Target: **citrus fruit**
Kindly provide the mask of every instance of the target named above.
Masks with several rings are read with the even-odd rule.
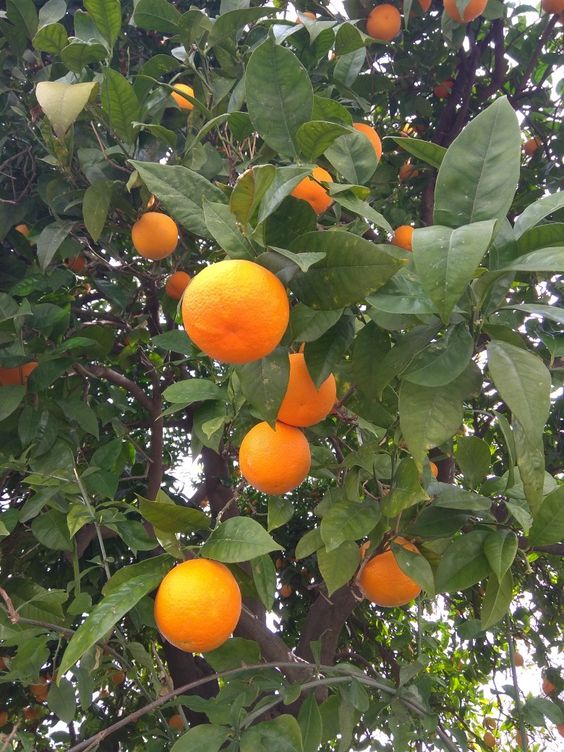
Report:
[[[180,300],[191,279],[190,275],[183,271],[175,271],[167,280],[165,286],[165,291],[168,296],[175,300]]]
[[[483,740],[484,744],[488,747],[492,748],[496,746],[496,742],[495,738],[491,732],[487,731],[484,735]]]
[[[312,177],[306,177],[292,190],[291,195],[297,198],[308,202],[315,212],[320,215],[330,207],[333,201],[326,189],[316,181],[334,182],[329,172],[322,167],[316,166],[312,171]]]
[[[65,263],[67,267],[77,274],[82,274],[85,268],[87,263],[86,259],[84,255],[80,255],[67,259]]]
[[[557,730],[560,736],[564,737],[564,723],[561,723],[557,725]]]
[[[40,703],[46,701],[48,696],[49,688],[47,681],[44,677],[40,677],[39,682],[34,683],[29,686],[30,691],[36,701]]]
[[[273,273],[259,265],[247,260],[227,259],[206,267],[193,278],[182,299],[182,313],[184,326],[191,340],[208,356],[227,363],[242,364],[265,357],[278,345],[286,329],[289,318],[289,305],[285,288]]]
[[[242,475],[251,486],[265,493],[273,495],[283,494],[297,487],[307,476],[311,463],[311,456],[308,441],[300,429],[277,421],[274,429],[266,422],[261,422],[253,427],[245,436],[241,444],[239,454],[239,463]]]
[[[26,384],[31,373],[38,365],[37,361],[32,361],[23,365],[10,368],[0,368],[0,386],[24,385]]]
[[[21,234],[26,237],[30,236],[30,231],[29,227],[25,224],[17,224],[14,229]]]
[[[541,7],[544,12],[553,14],[558,13],[564,10],[564,0],[541,0]]]
[[[311,426],[325,419],[330,412],[335,402],[336,396],[336,383],[333,374],[329,375],[321,385],[317,388],[311,377],[303,353],[294,353],[289,355],[290,371],[288,385],[278,413],[278,420],[293,426],[304,427]]]
[[[524,666],[524,659],[523,657],[520,653],[516,652],[514,654],[514,662],[515,666],[520,667]]]
[[[7,724],[8,720],[8,714],[5,710],[1,710],[3,711],[0,711],[0,728],[1,728]]]
[[[494,730],[495,730],[497,725],[495,720],[494,719],[490,717],[486,717],[484,720],[484,725],[487,729]]]
[[[289,584],[283,584],[280,589],[280,596],[283,598],[287,598],[291,596],[293,592],[293,587]]]
[[[368,124],[360,122],[353,122],[353,128],[362,133],[370,140],[376,154],[378,160],[380,160],[382,153],[382,142],[376,130]]]
[[[555,691],[556,687],[547,677],[543,677],[542,686],[542,690],[545,695],[550,695]]]
[[[26,721],[35,721],[38,717],[39,713],[38,708],[30,706],[28,706],[23,709],[23,714]]]
[[[373,557],[364,565],[358,577],[358,583],[365,596],[375,604],[386,607],[392,607],[404,605],[414,599],[421,591],[420,586],[400,569],[393,551],[389,549]],[[394,542],[413,552],[418,553],[416,546],[402,537],[395,537]]]
[[[308,11],[302,11],[300,16],[303,16],[311,20],[316,20],[316,15],[314,12]],[[303,23],[302,19],[298,16],[295,23],[298,24],[303,24]]]
[[[541,144],[540,139],[536,138],[529,138],[523,145],[523,151],[528,157],[532,157],[537,151]]]
[[[115,671],[110,674],[110,682],[116,686],[123,684],[126,678],[126,674],[122,671]]]
[[[186,84],[180,83],[179,84],[175,84],[173,88],[175,90],[171,94],[171,96],[176,103],[181,109],[186,110],[192,110],[194,106],[192,102],[185,98],[181,95],[175,92],[181,92],[189,96],[194,97],[194,91],[192,87]]]
[[[238,622],[241,611],[241,594],[238,584],[229,569],[222,563],[208,559],[192,559],[178,565],[165,575],[156,594],[154,609],[155,620],[158,630],[172,645],[187,652],[205,652],[213,650],[221,645],[229,638]]]
[[[431,461],[429,464],[431,473],[435,479],[438,477],[438,471],[439,473],[438,467],[435,463]]]
[[[415,169],[409,159],[400,167],[399,174],[399,179],[401,183],[409,179],[417,177],[419,175],[419,171]]]
[[[178,241],[178,227],[172,218],[162,212],[146,212],[134,224],[131,231],[133,245],[140,255],[150,260],[160,260],[170,255],[176,248]]]
[[[178,731],[184,730],[185,726],[183,717],[178,713],[171,716],[168,721],[168,725],[172,728]]]
[[[445,99],[450,95],[453,85],[453,80],[447,80],[438,84],[433,88],[433,92],[436,97],[440,99]]]
[[[412,251],[412,237],[414,229],[413,227],[406,225],[402,225],[395,229],[392,239],[392,244],[400,247],[408,251]]]
[[[400,32],[401,26],[401,16],[398,10],[395,6],[388,3],[384,3],[376,6],[370,13],[367,19],[366,31],[368,35],[375,39],[385,41],[390,41],[396,37]]]
[[[459,23],[467,23],[472,21],[483,13],[486,7],[488,0],[470,0],[464,11],[463,16],[461,16],[456,4],[456,0],[444,0],[444,9],[447,15]]]

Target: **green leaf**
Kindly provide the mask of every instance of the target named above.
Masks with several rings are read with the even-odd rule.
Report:
[[[263,222],[275,212],[280,206],[284,200],[299,183],[302,179],[310,174],[311,170],[307,167],[289,166],[284,167],[276,167],[273,179],[269,183],[260,201],[260,206],[257,221],[259,223]]]
[[[261,658],[261,653],[257,641],[234,637],[225,642],[218,648],[206,654],[206,660],[213,669],[217,672],[222,672],[232,669],[254,664],[259,663]]]
[[[304,351],[304,356],[308,370],[314,382],[318,388],[333,371],[344,355],[353,340],[354,332],[354,319],[349,315],[343,315],[339,321],[314,342],[307,342]]]
[[[301,730],[303,742],[303,752],[318,752],[322,741],[322,720],[321,715],[314,693],[310,693],[305,699],[300,708],[298,715],[298,721]]]
[[[428,500],[429,496],[420,484],[420,476],[419,471],[415,462],[412,458],[408,457],[401,460],[398,466],[394,476],[390,493],[382,500],[381,506],[383,515],[391,518],[396,516],[406,509],[420,502]]]
[[[288,49],[279,45],[269,38],[253,52],[247,65],[245,80],[247,107],[254,127],[269,146],[280,154],[292,156],[298,152],[297,133],[300,126],[311,119],[313,103],[313,91],[308,73],[295,55]]]
[[[363,185],[369,181],[376,169],[378,162],[375,150],[367,136],[360,132],[354,131],[337,139],[331,146],[324,151],[324,155],[333,166],[349,183]]]
[[[417,138],[397,137],[390,137],[398,146],[417,158],[438,169],[440,166],[447,151],[447,149],[432,142],[423,141]]]
[[[32,39],[36,31],[38,23],[38,16],[33,0],[8,0],[6,6],[8,19],[17,27],[23,26],[29,38]]]
[[[511,309],[523,311],[528,314],[537,315],[564,325],[564,308],[559,308],[554,306],[535,304],[523,304],[511,303],[504,307],[504,309]]]
[[[84,195],[82,208],[84,221],[86,228],[95,242],[99,240],[105,226],[112,197],[113,181],[101,180],[88,187]]]
[[[76,73],[81,73],[84,68],[90,64],[101,62],[108,56],[108,52],[105,46],[97,42],[84,42],[73,39],[61,52],[61,58],[64,64],[72,71]]]
[[[289,330],[292,342],[310,342],[314,341],[320,337],[332,327],[341,317],[342,313],[342,309],[338,309],[330,311],[318,311],[308,307],[301,302],[291,308]]]
[[[453,485],[434,482],[430,488],[430,492],[435,496],[433,503],[433,507],[479,512],[488,511],[491,507],[492,503],[491,499],[474,493]]]
[[[290,247],[296,238],[308,232],[315,230],[317,224],[316,215],[310,204],[290,195],[285,198],[277,209],[267,217],[263,225],[259,225],[256,231],[262,230],[262,241],[257,237],[257,242],[262,242],[267,246],[273,246],[286,248]],[[262,213],[262,204],[260,210]]]
[[[135,131],[132,123],[140,119],[140,105],[132,85],[116,70],[106,67],[103,72],[103,81],[101,91],[101,97],[102,107],[108,118],[110,126],[120,138],[130,144],[135,141]]]
[[[559,486],[545,498],[539,511],[535,517],[533,524],[529,532],[529,543],[534,546],[543,545],[548,545],[560,542],[564,539],[564,486]]]
[[[48,0],[39,10],[38,19],[39,27],[42,27],[53,24],[63,18],[67,9],[67,4],[66,0]]]
[[[276,168],[271,165],[263,165],[252,167],[241,175],[238,179],[230,197],[229,204],[230,209],[240,224],[244,226],[251,221],[267,189],[274,179]]]
[[[484,440],[476,436],[462,436],[457,439],[455,458],[458,465],[470,487],[475,488],[484,480],[490,470],[491,460],[490,447]]]
[[[229,38],[234,38],[237,31],[261,18],[277,12],[275,8],[262,7],[243,7],[222,13],[215,21],[208,38],[208,47],[210,48]]]
[[[473,339],[466,325],[462,323],[449,328],[442,339],[429,345],[417,355],[402,374],[402,379],[423,386],[433,387],[444,386],[458,377],[467,367],[473,352]]]
[[[320,528],[315,528],[305,533],[296,545],[295,554],[296,559],[299,560],[307,557],[319,550],[323,545]]]
[[[250,560],[273,551],[282,549],[257,521],[245,517],[233,517],[216,526],[206,542],[201,549],[201,554],[206,557],[226,563],[235,563]]]
[[[35,49],[51,54],[60,54],[61,50],[68,44],[68,36],[66,30],[62,24],[55,23],[41,27],[33,39],[32,43]]]
[[[289,499],[285,499],[281,497],[269,496],[268,501],[268,523],[267,528],[269,532],[286,524],[292,517],[294,513],[294,508],[292,503]]]
[[[67,526],[66,515],[62,512],[56,509],[50,509],[50,510],[34,518],[31,524],[31,529],[34,536],[42,545],[51,550],[66,551],[72,550],[72,546]]]
[[[481,623],[482,629],[488,629],[501,620],[509,610],[513,595],[513,576],[510,568],[499,581],[495,576],[489,576],[486,591],[481,611]]]
[[[528,696],[523,709],[524,716],[527,722],[533,725],[545,725],[544,721],[538,722],[537,717],[541,714],[556,725],[564,723],[564,710],[559,703],[547,698],[539,697],[532,697]]]
[[[181,15],[177,9],[167,0],[140,0],[135,7],[133,18],[136,25],[140,28],[166,33],[174,34],[179,32]]]
[[[335,100],[314,94],[313,110],[311,119],[344,123],[348,125],[352,125],[352,117],[347,108]]]
[[[185,330],[173,329],[151,338],[151,343],[160,348],[170,351],[174,351],[186,355],[194,355],[194,348],[187,336]]]
[[[137,563],[119,568],[104,585],[102,589],[103,596],[109,596],[121,591],[125,584],[136,579],[154,577],[156,583],[155,588],[171,568],[172,562],[170,556],[164,554],[145,559]]]
[[[536,225],[547,216],[561,209],[564,205],[564,191],[560,191],[550,195],[544,196],[528,206],[524,210],[517,219],[514,226],[514,235],[517,240],[529,229]]]
[[[76,704],[74,688],[71,682],[63,676],[58,683],[52,683],[49,689],[48,697],[47,701],[49,709],[64,723],[70,724],[74,719],[76,712]]]
[[[415,553],[392,541],[391,545],[391,549],[401,570],[412,579],[432,598],[435,594],[435,585],[433,572],[429,563],[425,557],[419,553]]]
[[[422,463],[428,449],[439,446],[445,441],[451,438],[459,429],[462,423],[463,415],[463,405],[454,381],[444,387],[424,387],[402,380],[399,396],[399,404],[400,424],[403,435],[414,458],[418,464]]]
[[[121,7],[120,0],[84,0],[84,7],[93,19],[99,31],[112,47],[115,43],[119,35],[121,28]]]
[[[266,721],[255,725],[243,732],[240,739],[240,752],[303,752],[303,747],[300,727],[296,718],[290,715],[281,715],[271,721]]]
[[[225,742],[229,733],[229,727],[207,724],[201,724],[190,729],[175,742],[171,748],[171,752],[218,752]]]
[[[337,590],[344,585],[353,577],[360,563],[360,553],[357,544],[351,541],[345,541],[336,548],[329,551],[324,547],[317,550],[318,565],[322,576],[327,586],[329,597]]]
[[[347,88],[352,87],[364,65],[366,57],[366,51],[363,47],[346,53],[339,57],[335,65],[333,73],[334,80]]]
[[[536,515],[542,504],[544,490],[545,468],[545,462],[543,438],[542,432],[533,433],[525,430],[515,414],[512,421],[512,428],[515,444],[517,464],[525,496],[532,515]]]
[[[461,591],[473,585],[486,577],[490,571],[490,567],[483,550],[483,544],[489,533],[483,530],[474,530],[455,539],[447,548],[440,559],[436,573],[436,584],[437,592],[454,592]]]
[[[564,271],[564,247],[550,247],[533,251],[523,255],[515,259],[501,268],[500,270],[506,271],[555,272],[560,272]]]
[[[521,140],[520,127],[515,112],[506,97],[501,97],[471,121],[452,143],[442,161],[437,178],[435,190],[434,224],[455,228],[487,220],[500,219],[506,216],[512,203],[519,179],[521,152]]]
[[[290,281],[290,288],[303,303],[316,309],[330,310],[343,307],[362,300],[368,293],[378,289],[402,266],[402,262],[388,253],[388,246],[374,244],[349,232],[334,231],[307,233],[296,240],[291,247],[294,252],[323,252],[327,255],[306,272],[298,272]]]
[[[167,401],[175,403],[184,403],[186,405],[207,400],[222,400],[225,396],[221,388],[212,382],[206,379],[191,378],[174,384],[164,390],[163,395]]]
[[[266,554],[251,560],[251,570],[255,586],[261,602],[268,612],[272,610],[276,588],[276,570],[270,556]]]
[[[73,635],[62,658],[59,668],[59,676],[63,676],[81,657],[88,650],[99,640],[103,639],[108,631],[126,614],[139,603],[142,598],[158,586],[163,576],[160,571],[156,570],[125,580],[108,595],[95,605],[89,615]]]
[[[36,97],[55,133],[58,137],[62,137],[76,120],[89,101],[98,86],[96,82],[72,84],[56,81],[42,81],[36,85]]]
[[[387,220],[378,212],[366,202],[361,200],[352,193],[340,193],[335,195],[335,201],[344,208],[366,219],[374,225],[383,229],[390,234],[393,233],[393,229]]]
[[[380,520],[381,515],[380,508],[372,501],[362,503],[344,500],[332,504],[329,509],[323,516],[320,527],[322,539],[327,552],[334,550],[345,541],[354,541],[368,535]]]
[[[22,385],[16,385],[12,386],[6,386],[0,387],[0,422],[10,416],[19,406],[23,400],[26,392],[26,387]]]
[[[49,265],[65,239],[69,234],[73,227],[73,222],[57,222],[50,224],[43,228],[37,240],[37,254],[40,267],[43,272]]]
[[[241,234],[234,217],[230,209],[226,204],[210,201],[204,197],[203,207],[205,223],[210,234],[230,258],[241,259],[252,259],[254,256],[253,250],[248,240]]]
[[[147,189],[159,199],[174,218],[196,235],[206,238],[210,236],[204,220],[202,205],[204,197],[211,201],[224,203],[225,199],[223,193],[202,176],[188,168],[178,165],[167,165],[130,160],[132,166],[137,170]]]
[[[490,533],[484,540],[484,552],[492,571],[500,583],[514,561],[518,546],[517,537],[513,532],[507,529],[499,529]]]
[[[275,421],[281,404],[287,389],[289,377],[289,358],[286,348],[278,347],[267,357],[245,364],[237,369],[243,394],[247,400],[255,409],[263,420],[271,423]]]
[[[164,532],[179,533],[188,533],[209,528],[210,524],[209,517],[201,511],[196,509],[178,506],[170,501],[161,501],[159,497],[153,502],[138,495],[140,514],[157,529]]]
[[[425,292],[433,302],[444,321],[448,322],[453,309],[473,277],[490,243],[495,225],[495,219],[462,226],[455,230],[438,226],[416,229],[413,235],[413,258],[416,271]]]
[[[301,125],[297,133],[296,141],[300,151],[307,160],[314,161],[340,136],[351,132],[351,128],[343,124],[333,122],[312,120]]]

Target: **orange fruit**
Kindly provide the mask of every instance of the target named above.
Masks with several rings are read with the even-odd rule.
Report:
[[[241,611],[241,595],[239,587],[233,575],[225,565],[214,560],[201,558],[189,560],[177,565],[163,578],[156,595],[154,607],[154,615],[158,630],[169,642],[181,650],[188,652],[208,652],[218,647],[228,639],[238,622]]]
[[[550,695],[555,691],[556,687],[547,677],[543,677],[542,686],[542,690],[545,695]]]
[[[0,368],[0,386],[24,385],[26,384],[31,373],[39,364],[35,361],[31,361],[23,365],[10,368]]]
[[[0,728],[1,728],[7,724],[8,720],[8,714],[6,711],[2,710],[1,712],[0,710]]]
[[[300,429],[277,421],[274,429],[266,422],[261,422],[253,427],[245,436],[241,444],[239,454],[239,463],[242,475],[251,486],[265,493],[273,495],[283,494],[295,488],[307,477],[311,463],[311,456],[308,441]]]
[[[131,231],[133,246],[141,256],[150,260],[160,260],[170,255],[176,249],[178,241],[178,227],[172,218],[162,212],[146,212],[134,224]]]
[[[333,374],[329,375],[318,389],[311,378],[303,353],[294,353],[289,355],[290,371],[288,385],[277,416],[278,420],[293,426],[304,427],[311,426],[325,419],[331,411],[336,399],[336,383]]]
[[[316,166],[312,171],[312,177],[306,177],[292,190],[291,195],[297,198],[308,202],[318,216],[326,211],[333,202],[327,191],[318,181],[334,182],[329,172],[322,167]]]
[[[110,674],[110,682],[116,686],[123,684],[126,678],[126,674],[122,671],[115,671]]]
[[[47,681],[44,677],[40,677],[39,682],[30,685],[29,688],[31,693],[36,701],[37,702],[41,703],[46,701],[48,696],[49,688]]]
[[[438,477],[438,473],[439,471],[437,466],[432,460],[429,464],[431,473],[435,479]]]
[[[275,567],[277,571],[280,571],[285,565],[285,560],[280,557],[276,559],[275,563]]]
[[[487,729],[494,730],[495,730],[497,725],[495,720],[494,719],[490,717],[486,717],[484,720],[484,725]]]
[[[556,726],[557,730],[560,736],[564,737],[564,723],[561,723]]]
[[[464,11],[463,17],[461,16],[456,4],[456,0],[444,0],[444,9],[447,15],[456,21],[461,24],[470,22],[482,14],[486,7],[488,0],[470,0]]]
[[[414,168],[409,159],[400,167],[399,174],[399,179],[401,183],[409,179],[417,177],[419,175],[419,171]]]
[[[368,124],[360,122],[353,122],[353,128],[362,133],[370,140],[376,154],[378,160],[380,160],[382,153],[382,142],[376,130]]]
[[[532,157],[536,153],[540,146],[541,142],[539,138],[529,138],[523,145],[523,150],[527,157]]]
[[[520,667],[524,666],[524,659],[523,657],[520,653],[516,652],[514,654],[514,660],[515,666]]]
[[[564,10],[564,0],[541,0],[541,7],[544,12],[553,14],[558,13]]]
[[[291,596],[293,592],[293,587],[289,584],[283,584],[280,589],[280,596],[283,598],[287,598]]]
[[[172,728],[178,731],[182,731],[185,727],[184,720],[181,714],[177,713],[170,717],[168,721],[168,725]]]
[[[83,254],[67,259],[65,263],[66,263],[67,267],[77,274],[82,274],[86,266],[87,262],[85,257]]]
[[[391,243],[408,251],[412,251],[412,237],[414,229],[413,227],[406,225],[400,225],[394,232]]]
[[[495,738],[491,732],[487,731],[484,735],[483,740],[484,744],[488,747],[492,748],[496,746],[496,742]]]
[[[8,666],[6,662],[6,656],[0,656],[0,671],[4,671],[8,670]]]
[[[375,556],[368,561],[361,570],[358,579],[359,586],[367,598],[375,604],[386,607],[392,607],[405,605],[419,595],[421,589],[419,585],[402,571],[399,566],[392,550],[389,549]],[[416,546],[402,537],[395,537],[394,542],[413,552],[418,553]]]
[[[29,721],[33,721],[37,719],[39,714],[38,709],[34,707],[28,706],[23,709],[23,713],[25,720]]]
[[[395,6],[388,3],[384,3],[376,6],[370,13],[367,19],[366,30],[368,35],[375,39],[385,41],[390,41],[396,37],[400,32],[401,26],[401,16],[398,10]]]
[[[445,99],[450,95],[453,85],[453,81],[449,79],[438,84],[433,88],[433,92],[436,97],[440,99]]]
[[[175,92],[181,92],[189,96],[194,97],[194,91],[192,87],[186,84],[180,83],[179,84],[175,84],[173,88],[175,91],[171,92],[171,97],[181,109],[186,110],[192,110],[194,106],[193,103],[183,97]]]
[[[167,280],[165,286],[165,291],[168,296],[175,300],[180,300],[191,279],[190,275],[183,271],[175,271]]]
[[[316,17],[317,18],[315,13],[310,11],[303,11],[302,10],[301,15],[311,20],[316,20]],[[303,22],[300,17],[297,17],[295,24],[303,24]]]
[[[520,750],[523,746],[523,741],[522,736],[519,730],[517,730],[515,735],[515,739],[517,746]]]
[[[15,226],[15,230],[27,238],[30,234],[30,229],[27,225],[22,223]]]
[[[191,340],[208,356],[227,363],[242,364],[262,358],[272,352],[279,343],[286,329],[289,318],[289,302],[284,286],[272,272],[251,261],[235,259],[227,259],[206,267],[193,278],[182,299],[182,313],[184,326]]]

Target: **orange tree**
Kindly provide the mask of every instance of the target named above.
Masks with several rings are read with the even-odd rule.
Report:
[[[350,0],[340,9],[309,1],[296,11],[243,0],[190,3],[183,0],[9,0],[0,14],[0,297],[1,639],[0,712],[3,749],[26,750],[316,750],[545,749],[562,729],[562,677],[556,664],[564,529],[560,419],[564,234],[557,64],[560,3],[545,9],[498,2],[410,2],[373,11],[373,0]],[[523,687],[518,647],[543,672],[543,688]]]

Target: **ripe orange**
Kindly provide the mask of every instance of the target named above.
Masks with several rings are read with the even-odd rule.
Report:
[[[496,746],[496,742],[495,738],[491,732],[487,731],[484,735],[483,740],[484,744],[488,747],[492,748]]]
[[[419,175],[419,171],[414,168],[409,159],[400,167],[399,174],[399,178],[400,182],[404,182]]]
[[[280,589],[280,596],[283,598],[287,598],[291,596],[293,592],[293,587],[289,584],[283,584]]]
[[[285,565],[285,560],[281,557],[280,557],[276,559],[275,563],[275,567],[277,571],[280,571]]]
[[[239,587],[233,575],[225,565],[216,561],[202,558],[188,560],[176,566],[163,578],[156,595],[154,609],[155,620],[160,633],[172,644],[181,650],[188,652],[208,652],[218,647],[228,639],[238,622],[241,611],[241,595]]]
[[[362,133],[370,140],[376,154],[378,160],[380,160],[382,153],[382,142],[376,130],[368,124],[360,122],[353,122],[353,128]]]
[[[67,267],[77,274],[82,274],[85,268],[87,263],[86,259],[84,255],[80,254],[80,255],[67,259],[65,263],[66,263]]]
[[[39,714],[38,708],[30,706],[23,708],[23,714],[26,721],[33,721],[37,719]]]
[[[544,12],[553,14],[558,13],[564,10],[564,0],[541,0],[541,7]]]
[[[515,666],[520,667],[524,666],[524,659],[523,657],[520,653],[516,652],[514,654],[514,660]]]
[[[523,145],[523,150],[527,157],[532,157],[536,153],[540,146],[541,142],[539,138],[529,138]]]
[[[227,363],[242,364],[265,357],[278,345],[286,329],[289,318],[289,304],[284,286],[272,272],[251,261],[227,259],[208,266],[193,278],[182,299],[182,313],[184,326],[191,340],[210,357]]]
[[[175,300],[180,300],[191,279],[190,275],[183,271],[175,271],[167,280],[165,286],[165,291],[168,296]]]
[[[368,35],[375,39],[385,41],[390,41],[396,37],[400,32],[401,26],[401,16],[398,10],[395,6],[388,3],[383,3],[375,7],[370,13],[367,20],[366,30]]]
[[[497,726],[496,721],[492,718],[487,716],[484,720],[484,725],[487,729],[494,730],[495,730]]]
[[[556,726],[557,730],[560,736],[564,737],[564,723],[561,723]]]
[[[430,469],[431,473],[436,480],[438,476],[439,471],[437,465],[433,462],[431,460],[430,465]]]
[[[176,103],[181,109],[186,110],[192,110],[194,106],[192,102],[180,95],[174,92],[182,92],[189,96],[194,97],[194,92],[193,88],[186,84],[181,83],[173,85],[175,91],[171,92],[171,96]]]
[[[291,195],[299,199],[306,200],[319,216],[330,207],[333,202],[327,191],[318,181],[333,182],[333,179],[328,171],[321,167],[317,166],[312,171],[312,177],[306,177],[292,190]]]
[[[444,0],[444,9],[447,15],[459,23],[467,23],[472,21],[483,13],[486,7],[488,0],[470,0],[464,11],[463,18],[460,14],[456,5],[456,0]]]
[[[450,95],[454,82],[450,79],[442,82],[438,84],[433,88],[433,92],[436,97],[440,99],[445,99]]]
[[[35,700],[40,703],[45,702],[47,698],[49,691],[49,687],[47,682],[44,677],[40,677],[39,682],[30,685],[29,689]]]
[[[185,727],[184,720],[181,714],[178,713],[171,716],[168,721],[168,725],[172,728],[178,731],[182,731]]]
[[[0,728],[4,727],[7,723],[8,721],[8,714],[6,711],[2,710],[1,712],[0,710]]]
[[[330,412],[335,402],[336,396],[336,384],[334,376],[330,374],[318,389],[311,378],[303,353],[294,353],[289,355],[290,367],[289,382],[277,416],[279,420],[292,426],[304,427],[311,426],[325,419]]]
[[[412,237],[414,229],[413,227],[406,225],[400,225],[394,232],[391,243],[408,251],[412,251]]]
[[[358,583],[365,596],[375,604],[386,607],[392,607],[405,605],[419,595],[421,587],[401,570],[393,553],[390,549],[371,558],[361,570],[358,579]],[[413,552],[418,553],[416,546],[402,537],[395,537],[394,542]]]
[[[30,234],[30,229],[27,225],[22,223],[15,226],[15,230],[27,238]]]
[[[308,441],[300,429],[277,421],[274,429],[266,422],[261,422],[253,427],[245,436],[240,446],[239,463],[242,475],[251,486],[265,493],[273,495],[283,494],[295,488],[307,477],[311,463],[311,456]]]
[[[160,260],[170,255],[176,248],[178,241],[178,227],[172,218],[162,212],[146,212],[134,224],[131,231],[133,245],[140,255],[150,260]]]
[[[123,684],[126,678],[126,674],[122,671],[115,671],[110,674],[110,682],[116,686]]]
[[[10,368],[0,368],[0,386],[26,385],[26,384],[31,373],[39,364],[35,361],[31,361],[23,365]]]
[[[542,686],[542,690],[545,695],[550,695],[555,691],[556,687],[547,677],[543,677]]]
[[[301,11],[301,15],[311,20],[316,20],[316,17],[317,18],[315,13],[310,11]],[[303,22],[300,17],[297,17],[296,21],[294,22],[297,24],[303,24]]]

